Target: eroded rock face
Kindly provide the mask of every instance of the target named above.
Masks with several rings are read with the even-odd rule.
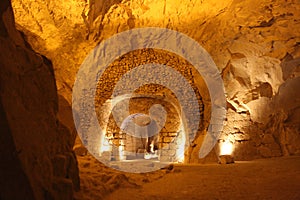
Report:
[[[24,39],[22,34],[16,30],[11,3],[7,0],[3,0],[0,5],[0,31],[0,62],[1,126],[1,157],[5,171],[0,170],[6,175],[1,176],[1,191],[0,198],[7,199],[73,199],[73,189],[79,190],[79,180],[77,162],[72,150],[73,143],[67,141],[72,140],[72,136],[66,127],[59,122],[57,117],[58,107],[58,101],[53,68],[50,60],[43,56],[34,52],[30,46]]]
[[[222,75],[227,95],[227,123],[224,129],[222,139],[229,139],[235,143],[235,154],[236,160],[254,159],[252,158],[300,154],[299,109],[299,95],[298,90],[299,80],[300,48],[299,44],[300,40],[300,2],[291,0],[287,1],[282,0],[228,1],[207,0],[199,1],[116,1],[102,1],[98,3],[91,1],[72,0],[63,2],[45,1],[13,0],[14,9],[19,28],[24,31],[28,40],[35,50],[44,54],[53,61],[59,94],[64,97],[69,104],[71,103],[71,89],[75,79],[76,73],[88,52],[99,42],[119,32],[134,28],[151,26],[164,27],[179,31],[186,34],[200,43],[212,56]],[[191,162],[197,162],[198,153],[203,137],[198,137],[189,153]],[[204,113],[208,111],[205,107]]]

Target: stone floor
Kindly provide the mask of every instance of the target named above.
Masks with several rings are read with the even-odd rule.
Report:
[[[268,159],[264,159],[249,161],[238,161],[233,164],[222,165],[218,164],[186,165],[175,164],[173,168],[159,170],[154,172],[138,174],[126,173],[121,173],[108,168],[105,168],[90,157],[89,159],[81,157],[79,161],[81,176],[81,191],[77,194],[76,199],[93,199],[97,198],[111,200],[131,200],[140,199],[150,200],[155,199],[159,200],[174,199],[296,199],[300,199],[300,157],[283,157]]]

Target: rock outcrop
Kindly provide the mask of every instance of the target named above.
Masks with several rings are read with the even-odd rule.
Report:
[[[79,190],[79,176],[76,158],[72,150],[74,138],[69,130],[59,122],[57,115],[58,111],[58,103],[57,90],[51,61],[44,56],[35,52],[28,43],[24,39],[24,35],[15,28],[15,21],[11,4],[9,0],[2,0],[0,4],[0,94],[1,144],[0,185],[0,199],[73,199],[73,190]]]
[[[59,94],[70,104],[71,100],[71,93],[76,74],[88,52],[100,42],[115,34],[129,29],[141,27],[164,27],[182,32],[199,42],[212,56],[222,75],[227,95],[227,123],[224,129],[222,139],[228,139],[235,143],[235,159],[240,160],[287,155],[300,155],[299,108],[299,91],[300,41],[300,2],[295,0],[273,0],[235,1],[229,0],[220,2],[216,0],[186,1],[162,1],[158,0],[148,1],[127,0],[91,1],[74,0],[62,2],[38,0],[34,1],[24,0],[14,0],[13,5],[19,29],[24,32],[29,42],[35,50],[49,57],[53,62],[57,84]],[[197,156],[202,140],[200,136],[195,142],[190,152],[191,162],[197,162]],[[203,113],[207,112],[206,106]]]

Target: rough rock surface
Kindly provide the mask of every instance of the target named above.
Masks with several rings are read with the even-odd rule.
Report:
[[[155,26],[168,28],[182,32],[199,42],[209,53],[213,58],[222,74],[227,94],[227,123],[224,129],[222,139],[229,139],[236,144],[234,155],[237,161],[263,157],[300,154],[299,107],[299,91],[300,39],[300,2],[296,0],[271,0],[235,1],[199,0],[187,1],[155,0],[151,1],[125,0],[96,1],[71,0],[57,3],[49,0],[44,1],[14,0],[13,5],[19,29],[25,32],[26,37],[35,50],[49,57],[53,61],[59,94],[70,104],[72,87],[75,79],[76,73],[88,52],[98,43],[115,34],[133,28]],[[200,162],[197,158],[202,139],[200,136],[190,150],[190,162]],[[204,112],[208,110],[205,106]]]
[[[2,0],[0,5],[0,94],[1,144],[0,199],[73,199],[73,190],[79,190],[79,176],[76,158],[72,150],[73,144],[71,132],[63,125],[59,122],[57,117],[58,109],[58,100],[53,68],[51,62],[44,56],[36,53],[24,39],[23,34],[16,30],[12,7],[9,0]]]

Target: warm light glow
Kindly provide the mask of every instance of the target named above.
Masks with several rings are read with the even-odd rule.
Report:
[[[182,154],[177,157],[177,162],[179,163],[183,163],[184,161],[184,152],[182,152]]]
[[[124,154],[124,146],[120,146],[118,147],[119,153],[119,158],[120,162],[121,160],[125,160],[126,158]]]
[[[220,143],[220,155],[231,155],[233,151],[233,143],[231,141],[227,140],[224,140],[226,141]]]
[[[105,134],[103,134],[100,139],[99,150],[99,152],[100,156],[101,156],[103,152],[110,151],[111,151],[111,147],[108,140],[104,135]]]
[[[106,129],[107,131],[107,126],[112,107],[112,102],[109,100],[107,100],[101,108],[102,113],[101,118],[103,118],[103,120],[101,120],[99,125],[100,125],[103,131],[103,134],[100,135],[99,148],[99,155],[101,156],[103,152],[111,152],[112,148],[110,144],[109,143],[109,139],[113,139],[111,138],[106,137],[107,134]]]
[[[154,141],[152,141],[150,145],[150,149],[151,153],[154,153]]]
[[[146,152],[145,151],[144,158],[145,159],[157,158],[158,156],[158,152],[156,151],[154,151],[154,141],[152,141],[150,145],[149,145],[151,149],[150,148],[150,153]]]
[[[185,147],[186,137],[184,129],[182,122],[181,121],[180,133],[178,137],[177,138],[177,142],[178,146],[176,152],[176,158],[177,162],[182,163],[184,162],[184,157]]]

